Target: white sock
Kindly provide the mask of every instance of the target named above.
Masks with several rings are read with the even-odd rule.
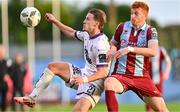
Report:
[[[36,100],[38,96],[42,93],[43,90],[47,88],[50,82],[54,76],[54,74],[50,69],[46,68],[41,76],[39,80],[36,84],[35,87],[29,96],[34,100]]]

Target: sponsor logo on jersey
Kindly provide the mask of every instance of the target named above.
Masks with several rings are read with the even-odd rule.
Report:
[[[99,62],[102,63],[106,62],[106,54],[100,54],[98,55],[99,59]]]

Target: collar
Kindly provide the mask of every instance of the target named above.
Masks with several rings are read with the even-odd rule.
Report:
[[[139,30],[142,29],[140,30],[145,30],[147,25],[146,21],[140,29],[137,29]],[[133,27],[135,29],[131,21],[130,23],[130,27]]]
[[[100,33],[95,35],[91,37],[90,38],[90,39],[94,39],[98,37],[99,36],[103,35],[105,33],[102,32]]]

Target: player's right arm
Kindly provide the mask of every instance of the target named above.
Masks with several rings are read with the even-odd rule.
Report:
[[[111,39],[110,44],[110,49],[107,53],[106,56],[107,62],[109,62],[113,59],[115,52],[116,54],[117,49],[116,45]]]
[[[117,27],[115,32],[111,40],[110,41],[110,49],[107,53],[106,56],[108,57],[106,57],[108,62],[112,60],[113,59],[115,54],[117,51],[117,45],[119,44],[120,40],[120,38],[119,38],[123,30],[124,24],[125,23],[120,23]]]
[[[57,19],[54,17],[55,16],[49,13],[46,13],[45,17],[47,21],[54,23],[66,36],[74,38],[76,36],[74,35],[75,33],[77,31],[72,28],[62,23]]]

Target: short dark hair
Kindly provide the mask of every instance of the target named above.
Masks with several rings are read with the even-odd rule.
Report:
[[[89,10],[88,13],[90,13],[94,15],[94,19],[100,23],[99,26],[100,31],[102,28],[103,30],[104,24],[108,21],[106,20],[106,16],[105,12],[99,9],[94,9],[96,8]]]

